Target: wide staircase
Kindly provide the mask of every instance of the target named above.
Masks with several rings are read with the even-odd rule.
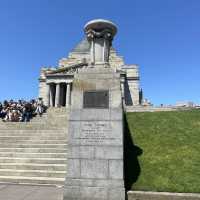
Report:
[[[67,153],[67,134],[68,114],[68,110],[65,108],[49,108],[45,114],[41,117],[38,116],[32,119],[31,122],[0,122],[0,182],[7,183],[34,184],[38,184],[63,185],[64,183],[66,173]]]

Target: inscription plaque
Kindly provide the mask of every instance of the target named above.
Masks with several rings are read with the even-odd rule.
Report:
[[[118,131],[122,127],[117,126],[117,124],[113,122],[107,121],[82,121],[79,126],[79,130],[71,129],[75,132],[72,133],[73,141],[75,143],[81,145],[120,145],[122,140],[122,138]]]
[[[83,95],[83,108],[108,108],[109,106],[109,92],[108,90],[105,90],[101,91],[85,91]]]

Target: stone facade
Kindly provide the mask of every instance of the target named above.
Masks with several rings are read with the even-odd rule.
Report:
[[[91,55],[91,47],[92,43],[89,42],[88,39],[84,38],[69,54],[67,58],[63,58],[59,60],[57,67],[42,67],[39,80],[39,97],[43,98],[45,105],[50,106],[64,106],[69,107],[71,101],[71,93],[73,89],[73,84],[74,76],[80,69],[84,68],[93,63],[93,58]],[[109,57],[107,54],[107,62],[115,71],[120,72],[121,76],[121,87],[122,95],[124,99],[124,105],[130,106],[135,105],[133,106],[139,105],[141,101],[139,93],[140,88],[139,83],[139,72],[138,65],[126,65],[124,62],[123,57],[119,56],[114,48],[111,46],[109,53]],[[106,56],[106,52],[104,52],[104,56]],[[96,50],[98,52],[98,46]]]

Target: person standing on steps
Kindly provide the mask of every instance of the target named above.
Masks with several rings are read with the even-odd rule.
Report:
[[[30,103],[26,103],[24,107],[23,106],[22,115],[22,122],[29,122],[31,117],[32,109],[32,105]]]
[[[42,98],[39,97],[36,103],[36,108],[35,113],[39,115],[41,117],[44,110],[44,107]]]

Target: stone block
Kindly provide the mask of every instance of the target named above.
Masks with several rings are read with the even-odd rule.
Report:
[[[113,121],[109,122],[111,123],[112,130],[115,136],[115,138],[119,139],[115,141],[115,145],[117,146],[118,145],[123,145],[123,126],[122,121]],[[110,145],[112,145],[111,143]]]
[[[80,187],[68,186],[64,188],[64,196],[63,200],[76,200],[80,198]]]
[[[65,182],[65,185],[72,186],[80,186],[87,187],[85,186],[90,187],[104,187],[108,189],[111,188],[121,188],[119,187],[123,188],[124,187],[124,183],[123,180],[118,180],[114,179],[116,180],[108,179],[87,179],[89,178],[85,179],[86,178],[82,179],[72,178],[67,178]]]
[[[107,197],[107,189],[102,187],[81,187],[80,190],[81,200],[105,200],[109,199]]]
[[[72,100],[73,100],[71,105],[71,109],[75,109],[73,108],[78,109],[82,109],[83,105],[82,107],[83,103],[83,96],[82,92],[81,92],[76,88],[73,87],[72,96]]]
[[[109,189],[108,194],[108,199],[111,200],[117,200],[115,199],[120,200],[125,200],[125,190],[121,188],[115,188],[113,189]]]
[[[81,178],[97,178],[102,179],[100,178],[104,179],[103,178],[105,179],[108,178],[108,161],[106,160],[81,160]]]
[[[107,109],[83,109],[81,113],[81,119],[88,120],[109,120],[110,118],[110,113],[109,111],[111,110]]]
[[[70,112],[69,119],[70,121],[77,120],[77,121],[81,119],[81,109],[73,109],[73,112]]]
[[[101,147],[103,146],[97,147],[99,146],[95,147],[95,158],[98,159],[123,159],[123,147],[121,146],[105,146]]]
[[[68,154],[68,158],[85,158],[90,159],[94,158],[94,147],[90,146],[69,146]]]
[[[78,159],[68,159],[67,164],[68,166],[67,177],[80,177],[80,160]]]
[[[71,178],[67,178],[65,182],[65,185],[74,186],[84,186],[93,187],[97,185],[93,182],[96,180],[92,179],[85,179]]]
[[[69,146],[70,144],[74,145],[78,145],[79,144],[79,140],[75,139],[80,137],[80,128],[81,124],[80,126],[80,121],[70,121],[69,125],[69,129],[67,130],[69,130],[68,137],[68,142]]]
[[[123,179],[123,160],[109,160],[109,178],[114,179]]]
[[[95,149],[94,151],[95,148],[91,146],[80,146],[80,158],[85,158],[89,159],[93,158],[94,160],[94,155]]]
[[[110,95],[110,108],[121,108],[122,107],[121,96],[121,91],[119,90],[113,90]]]
[[[115,189],[115,187],[119,188],[121,188],[119,187],[124,188],[124,182],[122,180],[106,179],[99,179],[97,180],[98,179],[94,180],[94,183],[93,181],[94,186],[99,187],[104,187],[108,189],[109,190],[114,187]]]
[[[79,146],[76,146],[68,145],[68,159],[70,159],[71,157],[71,159],[75,158],[79,158],[80,156]]]
[[[122,108],[114,108],[116,109],[111,109],[110,112],[110,120],[121,120],[122,122],[123,119]]]

